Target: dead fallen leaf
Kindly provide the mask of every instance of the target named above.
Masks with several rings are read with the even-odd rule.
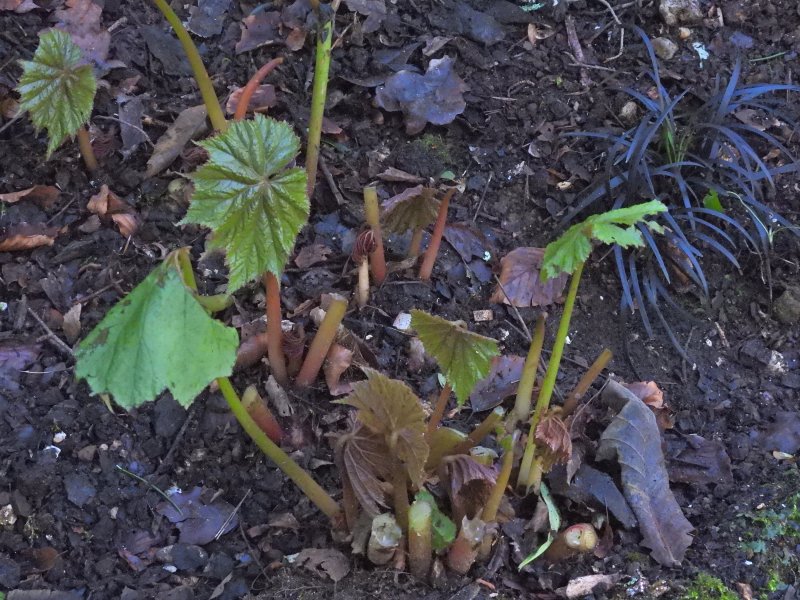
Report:
[[[477,462],[470,456],[462,454],[448,456],[442,459],[438,470],[439,476],[449,496],[453,513],[450,517],[459,524],[465,518],[472,519],[478,516],[488,500],[496,480],[496,474],[494,470]]]
[[[706,484],[733,483],[733,478],[730,459],[723,444],[719,441],[707,439],[695,434],[678,437],[670,437],[668,446],[669,459],[668,469],[670,481],[694,484]]]
[[[111,35],[103,25],[101,19],[102,7],[91,0],[67,0],[64,8],[55,11],[55,16],[58,21],[55,27],[67,31],[73,40],[82,50],[83,58],[94,63],[103,70],[126,66],[120,61],[107,61],[110,47]]]
[[[428,57],[434,54],[443,48],[448,42],[452,41],[453,37],[438,36],[434,36],[426,40],[426,42],[422,52],[424,56]]]
[[[570,580],[564,590],[564,594],[566,598],[571,599],[583,598],[594,594],[595,592],[600,593],[608,591],[621,579],[622,575],[618,574],[604,575],[606,574],[597,574],[578,577]]]
[[[187,29],[193,33],[201,37],[206,38],[218,35],[222,32],[225,21],[225,16],[231,4],[231,0],[198,0],[197,5],[189,8],[190,15],[187,25]]]
[[[90,212],[99,216],[101,220],[107,223],[112,222],[116,225],[120,233],[125,237],[133,235],[138,228],[138,216],[133,208],[125,202],[109,189],[108,185],[103,184],[99,192],[91,197],[87,205],[87,209]]]
[[[377,516],[387,507],[386,492],[383,482],[390,480],[392,464],[390,453],[382,436],[372,432],[362,425],[353,425],[352,430],[338,437],[335,447],[335,461],[345,485],[349,487],[359,504],[368,515]]]
[[[241,29],[241,37],[235,48],[236,55],[253,50],[262,46],[282,43],[283,39],[280,33],[281,19],[280,13],[276,11],[262,11],[255,12],[243,19],[240,25]]]
[[[383,202],[381,206],[383,223],[386,230],[394,232],[402,232],[427,227],[436,219],[439,207],[439,201],[436,197],[436,190],[422,185],[418,185],[406,189]]]
[[[315,264],[327,261],[328,255],[332,253],[331,249],[323,244],[316,243],[310,245],[304,246],[297,255],[294,260],[295,265],[301,269],[305,269]]]
[[[10,204],[15,203],[23,199],[34,202],[42,208],[47,209],[53,205],[60,195],[60,190],[54,186],[44,185],[35,185],[35,186],[15,192],[0,194],[0,202],[4,202]]]
[[[15,391],[19,389],[18,381],[21,374],[20,372],[36,360],[41,350],[41,346],[34,344],[17,343],[12,340],[0,342],[0,390]]]
[[[224,534],[229,532],[238,526],[238,519],[235,514],[233,506],[218,496],[208,503],[203,497],[202,488],[196,487],[190,491],[170,494],[171,501],[181,510],[179,512],[171,503],[162,502],[157,505],[156,512],[165,517],[179,529],[180,533],[179,539],[180,543],[203,545],[213,541],[220,531]]]
[[[501,259],[501,273],[499,277],[502,288],[498,284],[489,302],[500,302],[518,307],[526,307],[545,306],[562,301],[563,290],[568,280],[568,275],[564,274],[544,282],[540,279],[540,268],[544,252],[544,248],[526,247],[521,247],[513,250]]]
[[[555,464],[565,463],[570,459],[572,452],[572,443],[569,431],[561,416],[551,411],[542,418],[536,429],[535,438],[541,450],[545,473]]]
[[[385,0],[345,0],[345,3],[350,11],[355,12],[367,17],[362,26],[363,33],[371,33],[377,30],[387,14]]]
[[[331,395],[336,396],[347,394],[352,391],[352,384],[348,382],[341,383],[340,379],[342,375],[351,365],[353,357],[353,352],[338,344],[334,343],[331,347],[327,355],[323,369],[327,386]]]
[[[49,227],[42,223],[31,224],[25,223],[21,223],[0,231],[0,252],[28,250],[43,246],[52,246],[59,232],[59,227]]]
[[[657,385],[654,381],[648,381],[646,382],[636,382],[623,385],[628,389],[648,406],[651,408],[656,417],[659,428],[662,432],[674,426],[671,409],[664,401],[662,390]]]
[[[621,384],[610,380],[604,389],[602,398],[606,404],[619,411],[602,435],[596,454],[597,459],[604,460],[616,457],[621,467],[621,477],[625,496],[637,517],[644,544],[651,549],[651,555],[661,564],[667,566],[679,565],[692,541],[690,533],[694,528],[683,514],[669,486],[668,476],[661,446],[661,437],[655,416],[648,406]]]
[[[759,432],[757,437],[759,444],[764,450],[771,451],[776,450],[788,454],[796,454],[800,449],[800,412],[794,412],[784,411],[777,414],[774,422],[766,426],[763,431]]]
[[[250,100],[248,111],[252,113],[265,113],[267,109],[276,105],[277,99],[274,86],[270,84],[262,84],[257,87]],[[229,96],[225,106],[226,114],[233,115],[238,107],[240,98],[244,90],[244,87],[238,87],[233,90]]]
[[[377,177],[382,180],[392,182],[412,183],[415,184],[422,183],[426,180],[421,177],[393,167],[388,167],[383,172],[378,174]]]
[[[473,411],[480,412],[493,409],[500,404],[508,397],[515,394],[525,361],[524,357],[512,355],[503,355],[493,358],[491,369],[487,377],[477,383],[470,396],[470,404]]]
[[[207,126],[206,122],[207,112],[204,104],[185,109],[180,113],[175,121],[159,139],[156,144],[152,155],[147,163],[146,177],[152,177],[167,168],[180,154],[186,144],[191,140],[207,131]]]
[[[336,583],[344,578],[350,571],[350,562],[346,555],[336,549],[328,548],[320,549],[314,548],[310,548],[301,551],[296,558],[296,564],[305,568],[315,574],[321,577],[327,576]]]
[[[28,12],[40,7],[32,0],[0,0],[0,12],[5,11],[13,11],[19,14]]]
[[[554,466],[549,475],[548,480],[552,492],[570,499],[577,503],[584,504],[603,512],[610,512],[623,527],[630,529],[637,526],[637,519],[627,501],[610,476],[586,464],[581,464],[571,481],[567,480],[568,471],[566,467],[561,465]]]
[[[264,332],[252,335],[242,340],[237,351],[235,366],[236,369],[242,369],[251,367],[260,361],[267,353],[267,334]]]
[[[447,241],[459,255],[465,263],[470,263],[474,257],[485,259],[492,256],[493,246],[484,235],[469,223],[453,223],[445,227],[444,237]]]
[[[142,123],[144,115],[144,105],[141,97],[133,97],[120,94],[116,99],[118,104],[118,108],[120,123],[120,134],[122,141],[121,155],[126,159],[144,142],[150,142],[149,137],[142,128]]]
[[[440,59],[432,59],[424,76],[404,69],[387,79],[384,85],[378,87],[376,91],[376,101],[379,107],[391,112],[402,111],[404,115],[407,134],[412,135],[420,133],[427,123],[442,125],[450,123],[466,109],[466,103],[462,94],[467,90],[466,84],[453,70],[454,59],[447,56]]]
[[[424,346],[419,338],[415,337],[410,339],[409,344],[407,367],[410,372],[417,373],[422,369],[425,364],[426,356]],[[472,410],[476,410],[474,406]]]
[[[70,344],[74,343],[80,335],[81,331],[81,323],[80,319],[82,310],[82,305],[78,303],[73,306],[65,313],[63,318],[62,329],[67,339]]]

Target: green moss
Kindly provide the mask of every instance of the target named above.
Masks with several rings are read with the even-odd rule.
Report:
[[[440,160],[447,165],[452,164],[452,158],[450,149],[448,144],[442,136],[428,133],[414,140],[413,144],[417,145],[427,153],[435,155]]]
[[[719,579],[705,572],[700,572],[696,577],[692,585],[686,591],[680,600],[739,600],[739,596],[731,590]]]

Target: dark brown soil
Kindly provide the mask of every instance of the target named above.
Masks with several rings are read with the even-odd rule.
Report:
[[[64,313],[80,302],[83,336],[172,249],[189,245],[196,261],[204,251],[204,231],[176,225],[186,206],[166,191],[183,166],[179,158],[169,174],[147,179],[143,172],[153,147],[145,144],[126,161],[114,149],[103,158],[100,174],[90,180],[71,142],[44,161],[46,142],[24,117],[0,133],[0,194],[42,183],[62,189],[58,203],[45,209],[26,202],[0,206],[0,227],[42,221],[62,229],[53,246],[0,255],[1,347],[37,346],[37,359],[7,381],[0,363],[0,508],[9,506],[17,521],[0,520],[0,590],[61,590],[72,595],[18,596],[28,598],[258,598],[549,598],[572,578],[593,573],[623,574],[618,587],[592,597],[681,598],[699,571],[710,572],[731,588],[744,582],[761,598],[795,598],[800,558],[798,511],[788,533],[769,539],[755,514],[781,508],[800,488],[796,461],[778,459],[759,445],[757,431],[800,410],[800,329],[781,325],[772,317],[771,300],[799,278],[800,246],[788,233],[777,236],[771,261],[772,285],[764,283],[759,258],[741,250],[742,273],[707,259],[712,299],[706,307],[694,293],[679,296],[697,323],[667,310],[678,340],[693,361],[682,360],[661,328],[649,340],[636,318],[619,315],[619,286],[611,259],[597,251],[582,285],[561,385],[568,388],[605,346],[615,353],[611,371],[625,380],[656,380],[674,412],[675,432],[667,437],[693,433],[722,442],[733,464],[733,484],[672,486],[695,531],[695,540],[680,568],[665,569],[650,559],[637,531],[616,530],[610,553],[519,573],[507,555],[437,589],[414,583],[407,574],[377,569],[354,557],[350,574],[336,585],[285,560],[305,548],[335,548],[325,518],[249,443],[217,393],[204,393],[187,412],[166,396],[138,411],[112,413],[72,377],[73,361],[61,328]],[[614,124],[625,97],[614,89],[640,80],[648,59],[629,26],[677,39],[677,31],[666,29],[653,2],[621,3],[615,12],[628,29],[620,56],[620,29],[602,2],[578,0],[567,5],[585,49],[591,86],[585,88],[569,52],[562,15],[548,9],[504,18],[500,3],[472,0],[467,3],[504,21],[505,40],[487,48],[455,30],[453,0],[412,0],[387,4],[388,15],[378,32],[360,35],[360,20],[342,8],[336,30],[346,32],[334,52],[328,116],[345,131],[324,147],[325,161],[344,203],[340,203],[321,173],[310,220],[297,248],[319,240],[334,250],[328,262],[308,269],[288,268],[284,282],[284,305],[288,313],[323,292],[351,290],[349,246],[361,222],[361,189],[388,166],[429,178],[448,170],[467,181],[451,210],[450,221],[471,223],[491,241],[493,260],[517,246],[543,246],[556,235],[556,219],[594,175],[601,149],[556,134]],[[418,307],[450,319],[464,318],[475,331],[500,339],[505,353],[524,355],[526,343],[514,310],[488,302],[494,281],[466,270],[460,257],[445,243],[430,286],[396,274],[372,296],[369,309],[349,312],[345,325],[367,340],[382,370],[407,379],[423,398],[436,388],[435,375],[407,375],[405,340],[391,326],[396,313]],[[703,42],[712,54],[703,64],[687,42],[666,64],[671,84],[708,91],[716,74],[727,75],[736,56],[729,36],[737,30],[754,38],[745,60],[784,53],[774,59],[745,63],[747,81],[786,82],[797,76],[800,20],[795,0],[701,2],[710,19],[692,29],[692,40]],[[454,36],[440,53],[456,57],[456,70],[469,86],[466,111],[449,126],[428,126],[422,136],[408,138],[398,115],[374,109],[372,89],[353,84],[352,79],[391,72],[379,64],[379,51],[403,48],[425,36]],[[111,56],[128,66],[109,73],[97,99],[92,125],[118,139],[114,90],[127,78],[140,76],[135,92],[144,100],[147,134],[155,141],[182,109],[202,103],[191,78],[170,73],[149,51],[141,32],[148,24],[168,30],[149,2],[106,0],[102,23],[115,24]],[[270,79],[278,91],[278,104],[270,113],[305,130],[313,52],[308,46],[296,53],[274,46],[236,56],[240,22],[253,5],[233,3],[221,32],[200,47],[221,98],[273,56],[285,54],[288,60]],[[174,527],[154,510],[162,497],[115,466],[138,474],[160,489],[201,487],[239,508],[237,528],[202,548],[177,545],[167,559],[154,553],[178,541]],[[293,395],[295,454],[333,492],[338,480],[326,434],[343,428],[344,409],[330,409],[328,391],[321,385],[311,394]],[[52,23],[50,7],[20,15],[0,11],[0,83],[13,84],[21,72],[15,61],[32,56],[38,31]],[[136,208],[143,224],[130,240],[106,225],[86,234],[87,200],[104,183]],[[238,293],[236,305],[221,317],[238,327],[261,316],[264,292],[254,284]],[[799,179],[784,176],[772,201],[795,224],[800,210]],[[219,257],[203,257],[199,271],[204,291],[215,291],[226,282]],[[264,370],[257,366],[236,374],[235,384],[263,384]],[[527,20],[555,34],[529,46]],[[587,508],[563,501],[562,510],[572,519],[587,519]],[[292,513],[300,527],[265,527],[282,513]],[[493,309],[491,322],[474,323],[473,310]],[[389,256],[401,258],[404,240],[389,240]],[[417,48],[407,62],[424,68],[428,61]],[[774,353],[782,353],[782,373],[768,369]],[[404,185],[381,182],[382,195],[397,193]],[[743,543],[764,540],[767,549],[753,554]],[[539,312],[520,310],[529,327]],[[556,331],[556,314],[548,322],[548,340]],[[569,190],[554,187],[562,179],[573,182]],[[531,507],[522,502],[520,515],[530,517]],[[713,16],[722,8],[725,25]]]

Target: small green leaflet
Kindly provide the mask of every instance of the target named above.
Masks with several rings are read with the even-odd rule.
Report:
[[[459,324],[429,314],[420,310],[412,310],[412,328],[417,332],[426,352],[436,359],[448,383],[453,390],[460,406],[465,402],[477,382],[488,375],[492,359],[500,354],[496,340],[471,332]]]
[[[521,570],[540,556],[551,546],[561,526],[561,519],[557,509],[547,486],[543,482],[540,485],[540,496],[548,511],[548,517],[550,528],[547,539],[532,553],[523,560],[518,566],[518,570]]]
[[[702,201],[705,208],[719,212],[724,213],[725,211],[720,200],[719,195],[717,191],[711,188],[704,197]]]
[[[456,528],[455,524],[451,519],[441,512],[432,494],[426,490],[421,490],[415,495],[415,500],[425,502],[429,504],[431,509],[432,548],[436,551],[442,550],[448,547],[454,540],[456,536]]]
[[[79,346],[76,352],[76,379],[85,378],[95,393],[112,393],[117,404],[128,410],[156,398],[167,387],[179,403],[187,407],[214,378],[231,375],[238,346],[238,335],[235,329],[226,326],[210,317],[185,285],[175,267],[165,261],[111,310]]]
[[[663,229],[657,222],[645,220],[646,215],[667,212],[667,207],[659,201],[655,200],[649,202],[609,211],[591,216],[584,221],[572,226],[559,238],[549,244],[546,248],[541,267],[541,277],[543,281],[554,278],[562,272],[572,274],[580,264],[587,260],[591,252],[593,240],[608,244],[617,244],[623,247],[643,246],[642,234],[636,227],[636,223],[644,223],[652,230],[662,234]]]
[[[83,61],[81,51],[66,32],[51,28],[40,35],[40,42],[31,61],[21,61],[23,72],[17,88],[21,98],[20,108],[30,113],[32,121],[37,130],[46,129],[48,133],[47,159],[67,137],[73,136],[89,119],[93,105],[97,84],[91,66]]]
[[[210,227],[214,233],[210,246],[225,249],[230,270],[228,289],[230,294],[268,271],[279,277],[293,248],[296,237],[308,218],[309,205],[306,193],[306,173],[302,168],[287,168],[300,151],[300,141],[289,125],[257,114],[255,120],[234,122],[226,132],[200,143],[209,153],[209,160],[192,177],[195,187],[190,207],[182,223],[194,223]]]

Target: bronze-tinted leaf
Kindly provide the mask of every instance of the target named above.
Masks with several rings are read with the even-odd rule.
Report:
[[[425,428],[425,415],[419,400],[409,387],[401,381],[389,378],[372,369],[364,368],[368,379],[353,384],[353,391],[349,396],[335,402],[358,408],[357,419],[371,431],[382,436],[392,456],[403,463],[413,484],[421,487],[426,460],[430,451],[424,438]]]
[[[670,408],[664,401],[663,392],[654,381],[649,381],[645,382],[636,382],[623,385],[647,405],[653,412],[656,416],[657,422],[661,431],[673,428],[673,422]]]
[[[35,224],[21,223],[4,230],[0,229],[0,252],[28,250],[43,246],[51,246],[59,232],[59,227],[49,227],[42,223]]]
[[[97,215],[106,223],[113,223],[124,237],[132,235],[138,228],[138,217],[134,209],[120,198],[114,192],[109,189],[108,185],[103,184],[99,192],[91,197],[88,202],[86,207],[89,212]]]
[[[34,202],[43,208],[48,208],[57,200],[60,194],[60,190],[54,186],[44,185],[35,185],[35,186],[15,192],[0,194],[0,202],[4,202],[9,204],[18,202],[23,199]]]
[[[540,268],[544,254],[544,248],[526,247],[521,247],[513,250],[501,259],[501,272],[499,280],[503,287],[497,286],[490,300],[492,302],[501,302],[519,307],[545,306],[561,301],[564,288],[568,280],[568,275],[563,273],[554,278],[542,281],[540,277]]]
[[[294,260],[295,265],[301,269],[305,269],[315,264],[327,261],[328,255],[332,253],[331,249],[323,244],[316,243],[304,247],[300,250]]]
[[[604,389],[603,398],[606,404],[619,411],[602,435],[596,456],[601,460],[616,457],[620,464],[623,492],[637,517],[645,545],[651,548],[651,554],[661,565],[674,566],[679,565],[692,541],[690,533],[694,528],[683,514],[669,486],[668,477],[661,445],[661,437],[655,416],[651,410],[631,392],[612,379]]]
[[[513,355],[502,355],[494,358],[488,375],[476,384],[470,397],[470,404],[473,411],[480,412],[493,409],[500,404],[508,397],[515,394],[525,361],[524,357]]]
[[[450,498],[452,510],[452,517],[455,522],[460,522],[465,518],[472,519],[479,515],[488,500],[496,480],[496,475],[494,470],[475,461],[470,455],[453,455],[443,459],[439,467],[439,475]]]
[[[543,416],[536,429],[535,438],[538,443],[544,457],[545,471],[549,471],[550,467],[555,464],[567,462],[572,454],[572,444],[569,430],[564,422],[558,414],[551,412]]]
[[[372,517],[382,513],[382,507],[388,507],[383,483],[391,477],[391,457],[382,435],[374,433],[362,425],[355,425],[353,431],[346,433],[338,438],[335,449],[336,462],[341,475],[347,479],[361,507]]]
[[[385,201],[382,205],[382,218],[384,227],[389,231],[401,233],[407,231],[426,227],[433,223],[437,216],[439,208],[439,201],[436,197],[436,190],[422,185],[418,185],[407,189]]]

